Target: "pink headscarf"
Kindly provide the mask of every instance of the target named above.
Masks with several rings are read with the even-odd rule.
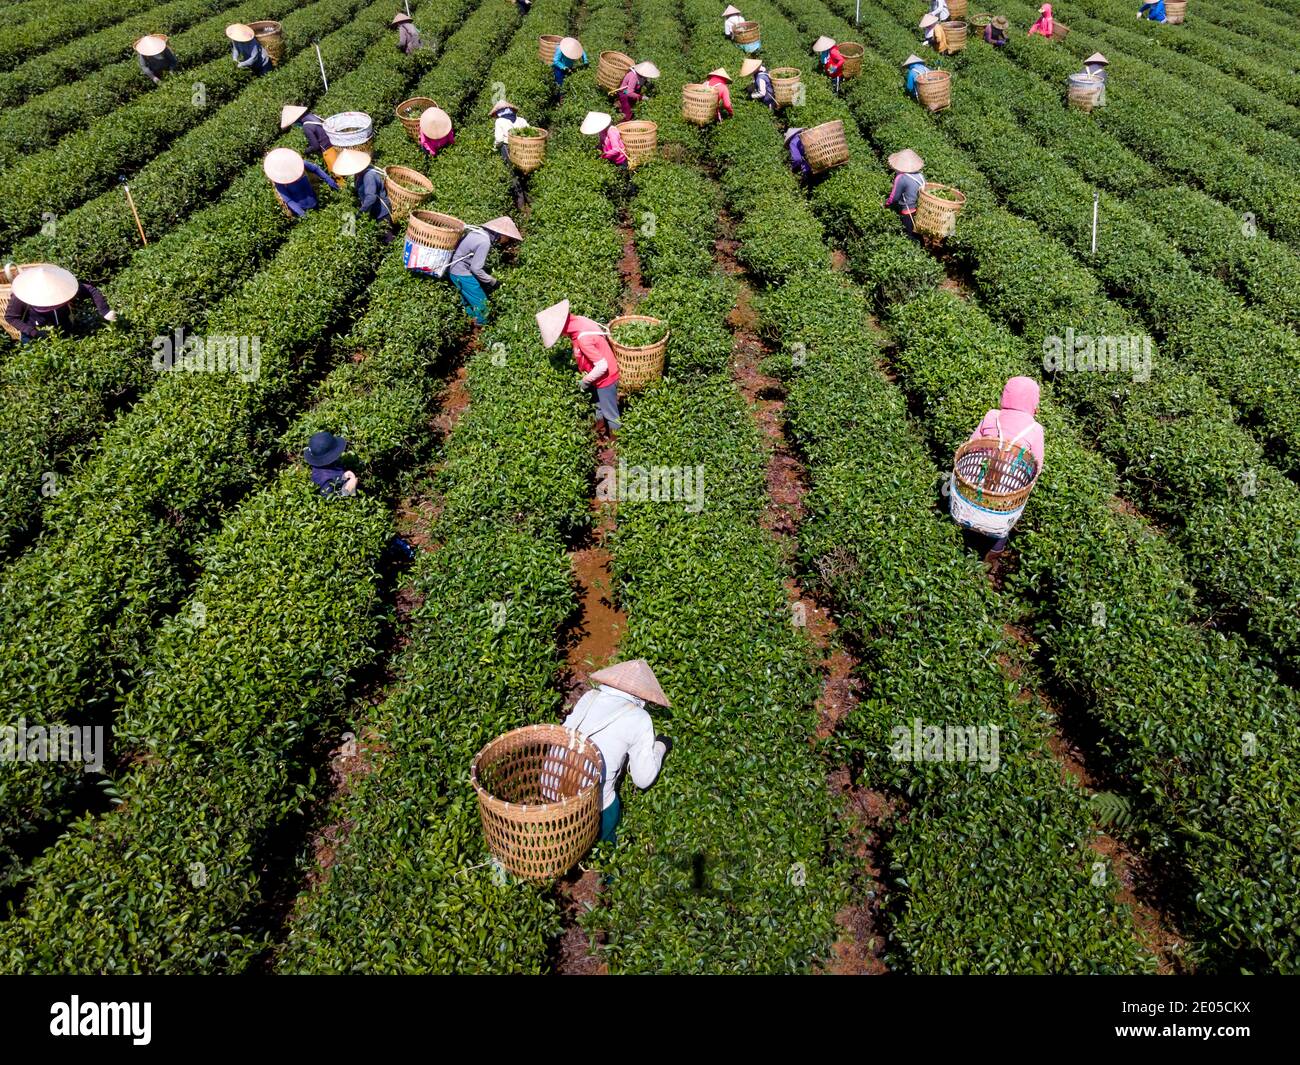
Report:
[[[1043,427],[1036,422],[1035,415],[1039,406],[1040,388],[1037,382],[1028,377],[1018,376],[1008,380],[1002,393],[1000,409],[988,411],[970,439],[999,436],[1008,441],[1017,437],[1034,455],[1040,470],[1044,467],[1045,441]]]

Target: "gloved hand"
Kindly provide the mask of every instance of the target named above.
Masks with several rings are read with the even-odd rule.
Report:
[[[656,744],[660,745],[664,748],[663,753],[665,755],[673,750],[674,742],[671,737],[664,735],[660,735],[656,737]]]
[[[591,388],[591,384],[584,379],[581,375],[578,380],[578,384],[581,389],[585,391]]]

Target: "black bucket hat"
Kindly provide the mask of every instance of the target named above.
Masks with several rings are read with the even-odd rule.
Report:
[[[323,430],[313,434],[304,453],[304,458],[308,465],[315,467],[323,467],[328,466],[337,461],[344,453],[349,445],[345,438],[336,436],[328,431]]]

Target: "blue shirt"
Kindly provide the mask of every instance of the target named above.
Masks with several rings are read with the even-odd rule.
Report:
[[[309,112],[300,118],[297,124],[301,126],[307,139],[310,152],[324,156],[324,151],[332,146],[321,117]]]
[[[315,190],[305,172],[301,178],[290,184],[275,184],[275,189],[291,212],[300,218],[307,211],[315,208],[318,202]],[[322,169],[310,161],[304,161],[306,171],[313,173],[319,178],[324,180],[332,189],[338,190],[338,184]]]
[[[1150,20],[1161,22],[1166,21],[1166,13],[1164,0],[1156,0],[1156,2],[1143,3],[1139,13],[1145,13]]]
[[[907,68],[906,81],[906,91],[914,96],[916,95],[916,81],[921,73],[929,72],[930,68],[922,63],[914,63]]]
[[[383,173],[377,168],[371,167],[356,176],[356,191],[361,212],[370,214],[375,220],[380,221],[390,216],[390,207],[387,197]]]
[[[263,47],[254,40],[249,42],[233,42],[232,47],[232,56],[238,67],[250,69],[256,74],[263,74],[271,68],[269,56]]]
[[[797,174],[806,175],[811,173],[811,168],[806,159],[801,134],[797,134],[787,143],[790,156],[791,167]]]
[[[557,46],[553,60],[553,66],[566,71],[573,69],[577,61],[570,59],[561,52]],[[584,49],[581,61],[585,66],[588,62],[588,58],[587,54]]]

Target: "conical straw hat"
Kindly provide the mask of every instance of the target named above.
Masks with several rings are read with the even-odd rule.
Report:
[[[565,37],[560,42],[558,46],[559,51],[567,58],[571,60],[579,60],[584,53],[584,49],[580,41],[572,37]]]
[[[517,241],[523,240],[522,235],[513,220],[507,216],[501,216],[483,223],[482,228]]]
[[[1108,60],[1101,52],[1095,52],[1086,59],[1084,61],[1085,64],[1093,64],[1108,65]]]
[[[343,177],[349,177],[364,172],[371,164],[371,155],[364,151],[353,148],[342,148],[334,159],[331,169],[336,176]]]
[[[413,21],[412,17],[402,12],[397,13],[390,22],[390,26],[395,26],[405,22],[409,22]]]
[[[293,125],[299,119],[308,113],[308,107],[303,105],[287,105],[282,108],[280,116],[280,127],[282,130],[287,129]]]
[[[488,113],[490,116],[498,114],[500,111],[508,109],[517,112],[517,106],[505,99],[494,104]]]
[[[147,35],[136,41],[134,45],[134,50],[141,55],[148,57],[159,55],[166,49],[168,38],[164,35]]]
[[[924,167],[924,161],[916,152],[909,148],[892,154],[888,157],[887,162],[892,170],[902,173],[920,173]]]
[[[742,63],[740,70],[740,77],[746,77],[750,76],[762,67],[762,61],[756,58],[747,58]]]
[[[828,36],[822,35],[813,43],[812,51],[818,53],[828,50],[836,45],[836,41]]]
[[[609,113],[589,111],[581,124],[580,131],[586,135],[592,135],[600,133],[610,126],[613,121]]]
[[[911,66],[911,65],[919,63],[923,64],[925,61],[914,54],[910,54],[907,58],[901,65],[904,68]]]
[[[647,701],[666,707],[672,706],[648,663],[645,659],[636,659],[611,666],[591,674],[591,681],[611,686]]]
[[[565,299],[537,313],[535,317],[540,331],[544,347],[548,348],[553,347],[558,340],[570,314],[570,305],[569,300]]]
[[[636,73],[642,77],[650,79],[657,79],[660,75],[660,70],[653,62],[647,61],[642,61],[635,64],[632,68]]]
[[[709,73],[708,77],[720,77],[729,82],[733,80],[725,68],[719,67]]]
[[[920,19],[919,26],[922,29],[927,29],[935,25],[940,22],[940,18],[935,13],[928,13]]]
[[[742,13],[736,7],[729,5],[724,10],[722,14],[724,18],[734,15],[739,15]]]
[[[450,117],[443,109],[436,107],[429,107],[422,112],[419,119],[419,126],[421,131],[428,139],[435,140],[446,136],[452,131],[453,125]]]
[[[244,43],[254,40],[256,35],[254,30],[245,24],[235,23],[226,27],[225,34],[232,41]]]
[[[12,283],[12,294],[24,303],[36,308],[49,308],[63,305],[75,297],[79,284],[75,276],[64,268],[51,265],[41,265],[26,268],[19,273]]]
[[[298,152],[289,148],[275,148],[266,155],[263,165],[264,172],[271,181],[277,184],[289,184],[301,178],[305,171],[304,160]]]

